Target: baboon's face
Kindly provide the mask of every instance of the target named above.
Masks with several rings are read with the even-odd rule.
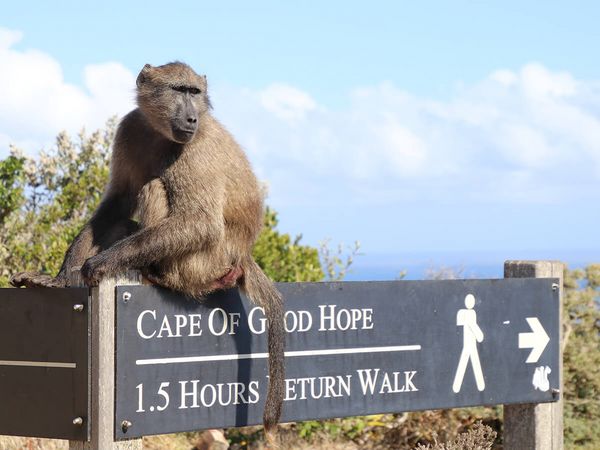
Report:
[[[138,106],[154,128],[170,140],[180,143],[186,143],[192,141],[198,130],[201,116],[207,111],[210,105],[206,91],[207,85],[205,77],[197,75],[190,67],[182,63],[172,63],[157,67],[145,65],[137,78],[137,92]]]

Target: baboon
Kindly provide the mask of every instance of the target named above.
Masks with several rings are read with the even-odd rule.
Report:
[[[101,278],[128,269],[139,269],[150,281],[193,297],[201,297],[213,291],[238,285],[254,303],[264,308],[268,322],[269,384],[263,419],[266,436],[272,440],[272,432],[280,417],[284,390],[284,341],[283,302],[280,294],[252,257],[252,249],[263,223],[263,199],[257,180],[244,153],[234,139],[212,115],[205,76],[197,75],[187,64],[176,62],[156,67],[146,64],[137,77],[137,107],[123,118],[118,127],[113,146],[110,180],[100,204],[90,220],[69,247],[59,273],[55,276],[33,273],[17,273],[10,281],[16,286],[64,287],[68,285],[68,271],[81,265],[81,274],[88,285],[96,285]]]

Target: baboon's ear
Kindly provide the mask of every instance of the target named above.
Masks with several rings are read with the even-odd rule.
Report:
[[[153,67],[149,64],[145,64],[141,71],[140,72],[136,80],[136,84],[138,88],[147,80],[148,73],[152,68]]]

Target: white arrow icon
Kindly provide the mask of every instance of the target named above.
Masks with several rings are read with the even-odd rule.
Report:
[[[526,318],[532,332],[523,333],[519,333],[519,348],[530,348],[532,349],[525,363],[533,363],[537,362],[545,349],[550,339],[540,322],[537,318],[533,317]]]

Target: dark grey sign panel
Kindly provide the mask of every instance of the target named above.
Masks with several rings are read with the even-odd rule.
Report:
[[[0,289],[0,434],[78,440],[88,440],[88,297],[88,290],[84,288],[66,289]],[[84,420],[81,425],[73,424],[78,416]]]
[[[559,387],[559,297],[551,279],[480,280],[314,283],[277,284],[286,301],[287,348],[286,353],[286,394],[282,421],[481,405],[548,402],[558,399],[552,390]],[[117,352],[115,436],[121,438],[199,429],[260,424],[267,385],[265,320],[262,311],[234,290],[213,295],[200,304],[171,292],[148,286],[117,287]],[[124,420],[132,423],[125,433],[120,425]]]

